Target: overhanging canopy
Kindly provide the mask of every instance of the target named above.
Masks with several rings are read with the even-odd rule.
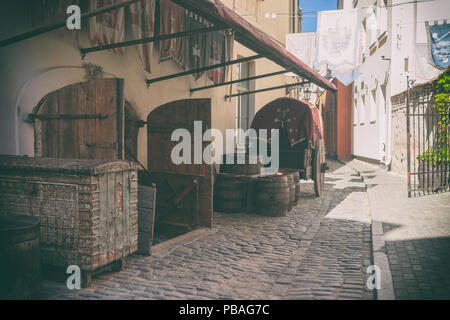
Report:
[[[176,3],[204,17],[217,25],[223,25],[234,30],[236,34],[235,39],[242,44],[256,53],[264,55],[267,58],[286,69],[290,69],[294,73],[301,77],[306,79],[325,89],[333,91],[337,90],[336,86],[330,82],[317,72],[297,58],[285,49],[277,44],[264,33],[226,6],[219,0],[172,0]]]

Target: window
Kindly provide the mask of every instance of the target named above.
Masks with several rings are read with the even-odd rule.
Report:
[[[364,125],[365,123],[365,110],[366,106],[365,101],[365,95],[362,95],[361,98],[361,104],[359,110],[360,108],[359,119],[360,125]]]
[[[252,110],[251,105],[252,102],[251,95],[247,95],[237,96],[236,115],[236,128],[246,131],[250,128],[250,118]],[[251,74],[251,63],[241,63],[237,65],[237,75],[238,79],[243,79],[248,78]],[[244,82],[239,82],[237,85],[237,93],[243,93],[251,91],[251,84],[249,80]],[[238,135],[237,140],[238,146],[245,147],[245,138]]]
[[[376,94],[376,88],[372,90],[371,89],[370,102],[370,123],[375,123],[376,121],[376,112],[377,107],[376,103],[377,99]]]

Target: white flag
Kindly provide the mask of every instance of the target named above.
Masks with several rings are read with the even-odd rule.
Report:
[[[316,33],[313,32],[309,33],[295,33],[286,35],[286,50],[290,52],[300,60],[310,67],[313,68],[315,52]],[[296,76],[296,74],[292,73],[287,73],[286,76]]]
[[[350,10],[341,10],[321,11],[318,15],[317,33],[316,50],[315,65],[319,66],[323,64],[328,64],[329,69],[341,73],[347,73],[359,67],[360,37],[360,9],[354,9]]]

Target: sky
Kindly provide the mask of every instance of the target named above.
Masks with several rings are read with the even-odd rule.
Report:
[[[303,19],[302,32],[316,32],[317,22],[317,11],[331,10],[335,10],[337,7],[337,0],[299,0],[299,7],[304,11]],[[314,13],[310,12],[314,11]]]

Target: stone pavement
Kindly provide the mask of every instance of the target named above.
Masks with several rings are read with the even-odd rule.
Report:
[[[359,173],[368,187],[368,193],[372,216],[373,243],[375,260],[377,265],[377,256],[387,256],[389,263],[387,272],[394,290],[396,299],[450,299],[450,193],[446,193],[413,198],[407,198],[407,178],[391,172],[384,171],[378,167],[357,160],[345,163]]]
[[[273,218],[242,214],[215,214],[215,226],[185,239],[180,243],[171,245],[149,257],[134,255],[127,258],[124,270],[119,273],[104,273],[94,279],[90,288],[68,291],[63,281],[46,280],[43,285],[44,299],[375,299],[374,292],[366,289],[367,276],[365,272],[366,267],[372,264],[371,251],[371,232],[368,197],[360,178],[348,167],[336,162],[330,162],[331,171],[326,176],[324,197],[315,198],[312,181],[301,181],[302,197],[299,205],[285,217]]]

